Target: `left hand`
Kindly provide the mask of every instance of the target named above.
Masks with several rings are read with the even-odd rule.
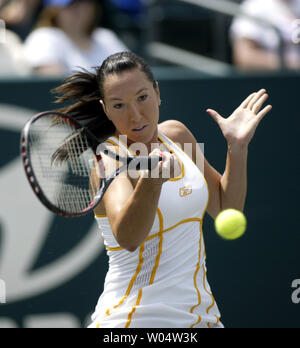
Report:
[[[248,96],[236,110],[232,114],[229,118],[224,118],[214,110],[208,108],[207,112],[218,124],[224,136],[227,141],[228,145],[238,145],[242,147],[248,146],[253,136],[258,125],[264,116],[273,108],[269,105],[262,109],[263,105],[268,98],[265,88],[261,90]]]

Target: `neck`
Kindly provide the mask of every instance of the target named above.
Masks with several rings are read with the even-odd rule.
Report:
[[[149,155],[153,149],[153,144],[157,144],[161,142],[160,141],[158,137],[158,129],[156,129],[154,134],[150,140],[145,142],[143,141],[137,140],[133,140],[129,138],[125,135],[126,136],[127,144],[128,147],[135,143],[142,143],[145,145],[146,145],[148,153]],[[117,131],[114,135],[120,139],[121,141],[122,139],[122,134],[121,134],[118,132]]]

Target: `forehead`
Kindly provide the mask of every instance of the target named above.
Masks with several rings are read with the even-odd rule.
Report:
[[[113,97],[118,98],[126,97],[128,95],[135,94],[143,88],[148,88],[152,86],[152,81],[151,83],[145,73],[138,69],[133,69],[131,70],[125,71],[121,73],[117,73],[109,74],[105,79],[103,87],[104,87],[104,98],[111,98]]]

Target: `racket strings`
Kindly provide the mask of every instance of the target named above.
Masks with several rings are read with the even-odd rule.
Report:
[[[32,167],[39,185],[42,189],[44,194],[53,205],[66,212],[74,213],[82,211],[88,208],[93,201],[98,190],[98,186],[91,185],[90,180],[91,170],[96,164],[94,152],[89,147],[88,138],[68,122],[64,122],[63,119],[58,122],[53,122],[53,116],[39,118],[32,126],[29,138],[30,156]]]

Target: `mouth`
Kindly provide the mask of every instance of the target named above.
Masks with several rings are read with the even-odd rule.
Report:
[[[140,132],[144,130],[147,126],[148,125],[144,125],[144,126],[137,128],[132,129],[132,131],[136,132]]]

